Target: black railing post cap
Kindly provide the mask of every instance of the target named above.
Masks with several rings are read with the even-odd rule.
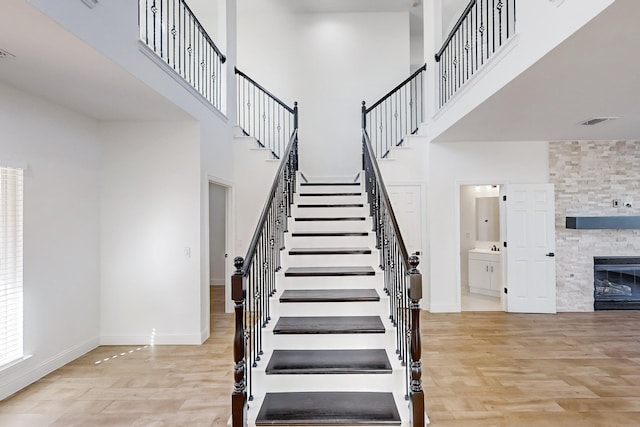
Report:
[[[410,254],[408,261],[411,267],[411,270],[417,270],[420,260],[417,254],[412,254],[411,256]]]
[[[244,263],[244,258],[240,256],[234,258],[234,266],[236,269],[236,274],[241,274],[242,272],[241,270]]]

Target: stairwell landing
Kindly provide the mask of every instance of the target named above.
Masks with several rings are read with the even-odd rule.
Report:
[[[248,425],[285,425],[289,426],[330,425],[410,425],[404,378],[405,369],[398,359],[395,349],[396,336],[388,316],[389,298],[385,293],[373,228],[363,184],[359,179],[355,182],[304,182],[299,178],[282,254],[282,268],[276,277],[276,293],[271,299],[272,310],[271,319],[264,332],[264,352],[255,369],[253,400],[249,402]]]

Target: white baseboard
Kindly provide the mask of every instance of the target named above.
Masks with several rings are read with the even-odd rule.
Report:
[[[99,346],[98,338],[92,338],[76,345],[33,366],[29,366],[35,361],[37,355],[13,366],[0,373],[0,401],[65,365]]]
[[[428,311],[432,313],[455,313],[460,312],[460,308],[456,305],[454,304],[434,304],[432,303],[429,307]]]
[[[200,345],[202,342],[202,331],[195,334],[169,334],[165,335],[157,334],[153,337],[153,344],[151,335],[104,335],[100,337],[100,345],[148,345],[152,344],[161,345]]]

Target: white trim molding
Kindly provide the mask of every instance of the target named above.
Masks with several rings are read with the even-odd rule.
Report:
[[[0,377],[0,400],[5,398],[40,379],[50,373],[96,348],[99,344],[97,338],[91,338],[59,353],[49,358],[34,365],[29,364],[34,362],[34,357],[26,357],[16,364],[3,371]]]

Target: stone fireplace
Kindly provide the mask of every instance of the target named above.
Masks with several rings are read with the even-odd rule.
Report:
[[[569,229],[566,225],[566,217],[640,216],[640,171],[637,166],[640,162],[640,142],[630,141],[564,141],[549,143],[549,181],[555,185],[556,203],[556,251],[557,311],[594,311],[594,289],[595,257],[607,258],[640,256],[640,229]],[[612,204],[613,199],[622,201],[617,207]],[[619,291],[623,292],[626,288],[622,287]]]

